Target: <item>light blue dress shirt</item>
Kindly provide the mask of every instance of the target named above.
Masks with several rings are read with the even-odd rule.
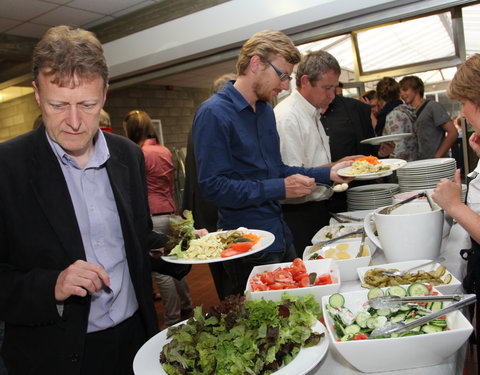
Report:
[[[74,158],[69,155],[56,143],[47,136],[50,144],[59,161],[73,204],[85,251],[87,261],[99,265],[105,269],[110,279],[110,288],[104,285],[102,289],[91,296],[91,305],[89,315],[87,332],[93,332],[106,329],[115,326],[133,315],[138,308],[138,304],[132,282],[129,273],[129,269],[126,257],[123,235],[117,208],[106,167],[106,163],[110,156],[105,137],[99,130],[94,138],[95,152],[85,168],[80,168]]]

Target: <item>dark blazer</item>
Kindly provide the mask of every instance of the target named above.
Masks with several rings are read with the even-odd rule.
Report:
[[[321,118],[321,121],[329,137],[331,154],[332,161],[336,161],[346,156],[362,154],[367,155],[377,155],[377,147],[366,144],[360,144],[361,140],[374,137],[375,133],[372,125],[370,116],[371,110],[370,106],[358,100],[337,95]]]
[[[44,125],[35,130],[0,144],[0,320],[7,322],[3,354],[10,375],[21,374],[78,374],[80,370],[91,298],[70,297],[65,301],[63,315],[59,317],[54,296],[54,287],[59,273],[78,259],[86,259],[72,201],[62,171],[46,137]],[[158,331],[158,324],[153,303],[149,250],[149,243],[152,239],[143,153],[140,148],[126,138],[111,134],[105,134],[111,156],[106,165],[121,222],[130,274],[139,305],[139,310],[147,339]]]

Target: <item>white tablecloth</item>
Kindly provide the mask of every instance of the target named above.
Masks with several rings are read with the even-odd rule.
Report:
[[[462,280],[466,270],[466,262],[460,257],[459,252],[462,248],[470,248],[470,244],[467,233],[458,224],[454,224],[451,228],[446,228],[442,242],[441,254],[446,258],[446,262],[442,262],[445,266],[458,280]],[[448,358],[441,364],[434,366],[386,372],[377,372],[374,374],[415,375],[462,375],[467,347],[467,342],[456,354]],[[336,350],[331,344],[325,357],[308,375],[341,374],[349,375],[352,374],[364,374],[351,366]],[[361,289],[360,280],[343,282],[339,292],[346,292]],[[382,250],[378,249],[372,257],[372,263],[375,265],[386,263],[386,260]],[[451,226],[446,221],[446,225]]]

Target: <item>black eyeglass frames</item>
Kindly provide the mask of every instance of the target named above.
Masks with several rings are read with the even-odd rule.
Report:
[[[278,75],[281,81],[289,81],[293,78],[292,77],[285,73],[281,71],[270,62],[268,61],[266,61],[275,71]]]

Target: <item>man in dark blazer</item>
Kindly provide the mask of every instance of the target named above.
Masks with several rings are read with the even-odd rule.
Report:
[[[2,352],[9,374],[70,374],[132,374],[132,358],[144,342],[159,330],[152,298],[151,268],[149,249],[163,247],[167,237],[153,233],[148,204],[144,159],[141,149],[126,138],[101,132],[98,128],[100,111],[104,104],[108,87],[108,70],[101,45],[90,32],[65,26],[51,28],[35,48],[33,61],[35,98],[42,111],[43,124],[35,130],[0,145],[0,319],[5,321],[5,340]],[[174,269],[169,265],[160,271],[171,274]]]

